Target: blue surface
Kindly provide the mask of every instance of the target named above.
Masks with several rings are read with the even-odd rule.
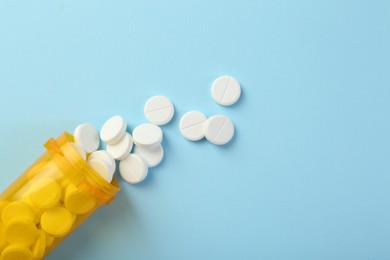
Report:
[[[100,210],[53,252],[49,259],[380,259],[389,259],[390,223],[390,1],[191,1],[62,1],[0,1],[0,108],[1,112],[0,189],[4,189],[44,151],[42,145],[48,138],[73,129],[80,123],[89,122],[100,128],[109,115],[119,114],[125,117],[131,128],[146,121],[143,115],[143,103],[156,93],[171,97],[176,107],[176,116],[170,124],[164,127],[166,157],[161,165],[151,170],[149,178],[143,184],[134,186],[123,183],[123,189],[114,203]],[[204,141],[193,143],[186,140],[179,134],[178,125],[180,115],[195,108],[209,115],[220,113],[228,115],[235,123],[237,132],[233,142],[222,148]],[[243,85],[243,96],[237,105],[227,108],[218,106],[209,95],[212,80],[223,74],[234,75]]]

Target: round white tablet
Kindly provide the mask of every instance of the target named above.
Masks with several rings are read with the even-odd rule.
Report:
[[[106,151],[102,150],[92,152],[88,159],[90,160],[93,159],[98,159],[105,162],[109,169],[110,174],[113,175],[115,172],[116,166],[114,158]]]
[[[109,144],[113,144],[117,142],[125,135],[127,124],[125,120],[120,116],[113,116],[105,122],[100,132],[100,138],[105,142]]]
[[[96,158],[92,158],[87,161],[88,165],[92,168],[104,179],[108,182],[111,183],[113,176],[110,172],[109,168],[105,161]]]
[[[241,87],[239,83],[234,77],[228,76],[222,76],[218,78],[213,82],[211,90],[211,94],[214,100],[219,104],[224,106],[228,106],[233,104],[237,102],[241,94]]]
[[[196,141],[201,140],[204,136],[204,125],[207,119],[205,115],[203,113],[196,111],[190,111],[183,115],[180,121],[179,127],[180,129],[181,134],[187,139],[192,141]]]
[[[130,154],[128,157],[121,161],[120,160],[119,168],[120,174],[123,179],[127,182],[133,184],[139,183],[145,179],[148,173],[148,168],[146,162],[139,156],[135,154]]]
[[[211,117],[206,121],[205,126],[205,135],[206,139],[212,143],[219,145],[222,145],[227,143],[231,140],[234,135],[234,126],[231,120],[225,116],[221,115],[216,115]]]
[[[131,150],[133,146],[133,139],[129,133],[125,133],[124,137],[116,143],[114,144],[107,144],[106,149],[106,150],[113,158],[117,160],[121,160],[125,158],[129,155]]]
[[[149,99],[145,104],[144,109],[144,113],[147,120],[153,124],[158,125],[164,125],[168,123],[172,118],[174,114],[174,107],[172,103],[167,97],[163,96],[154,96]]]
[[[133,138],[134,142],[137,146],[141,146],[145,148],[151,148],[156,146],[162,142],[163,136],[161,128],[155,125],[151,124],[141,124],[134,129],[132,133]]]
[[[77,126],[74,132],[74,138],[75,142],[82,146],[84,150],[88,153],[90,153],[97,150],[99,146],[100,142],[99,136],[98,132],[95,127],[94,127],[90,124],[82,124],[78,126]]]
[[[164,151],[162,146],[161,144],[156,147],[151,149],[143,148],[144,147],[135,146],[134,150],[134,154],[136,154],[138,155],[147,163],[148,167],[154,167],[158,165],[162,160],[164,156]]]

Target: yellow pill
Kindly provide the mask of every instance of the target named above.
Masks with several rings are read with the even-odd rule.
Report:
[[[41,221],[41,226],[44,231],[55,237],[58,237],[66,235],[70,230],[71,229],[74,222],[74,216],[66,208],[59,206],[57,206],[47,210],[42,214]]]
[[[31,221],[34,219],[34,215],[32,210],[25,203],[17,201],[7,204],[4,208],[2,214],[2,220],[4,224],[6,224],[11,220],[17,218],[24,218]]]
[[[20,245],[11,245],[4,249],[4,250],[1,254],[0,260],[32,260],[33,258],[32,253],[27,247]]]
[[[90,211],[95,207],[96,203],[93,199],[90,198],[86,195],[80,190],[79,190],[73,185],[69,185],[66,191],[64,203],[66,207],[71,212],[75,214],[84,214]]]
[[[5,206],[9,204],[9,202],[4,200],[5,201],[0,201],[0,217],[2,214],[2,212]]]
[[[1,222],[0,225],[0,251],[6,246],[5,233],[5,228],[3,224]]]
[[[42,259],[44,255],[46,247],[46,234],[44,231],[40,230],[38,232],[38,236],[36,242],[32,248],[32,252],[34,259]]]
[[[30,246],[31,245],[35,242],[37,235],[38,231],[36,227],[32,221],[27,220],[23,218],[19,219],[14,219],[8,222],[5,227],[5,237],[7,242],[11,244],[18,244],[26,246]]]
[[[71,185],[71,184],[70,180],[69,180],[65,178],[60,181],[62,182],[59,182],[59,184],[61,188],[61,201],[64,201],[65,199],[65,197],[66,191],[69,185]]]
[[[49,246],[53,245],[54,241],[54,237],[46,233],[46,247],[51,247]]]
[[[36,207],[44,209],[52,207],[56,205],[59,201],[61,197],[61,189],[58,183],[52,179],[48,178],[43,178],[38,180],[33,185],[31,188],[31,193],[30,191],[29,197],[31,201]]]
[[[32,211],[34,216],[33,221],[36,224],[38,224],[40,220],[40,218],[43,212],[42,209],[39,208],[34,205],[31,201],[29,197],[27,197],[20,201],[22,202],[29,207]]]

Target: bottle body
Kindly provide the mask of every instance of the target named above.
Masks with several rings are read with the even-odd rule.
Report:
[[[74,142],[73,136],[68,133],[64,133],[55,140],[51,138],[45,143],[46,152],[35,162],[13,183],[0,195],[0,260],[13,259],[41,259],[46,256],[72,232],[101,206],[109,203],[115,198],[115,194],[120,190],[119,184],[114,179],[111,184],[106,181],[88,165],[72,144]]]

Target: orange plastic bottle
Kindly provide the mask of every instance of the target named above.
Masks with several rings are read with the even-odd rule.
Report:
[[[45,144],[46,152],[0,195],[0,260],[8,260],[41,259],[46,256],[74,230],[101,206],[108,204],[115,198],[115,194],[121,189],[115,178],[110,184],[93,170],[79,154],[72,144],[74,140],[72,135],[66,132],[56,139],[51,138]]]

